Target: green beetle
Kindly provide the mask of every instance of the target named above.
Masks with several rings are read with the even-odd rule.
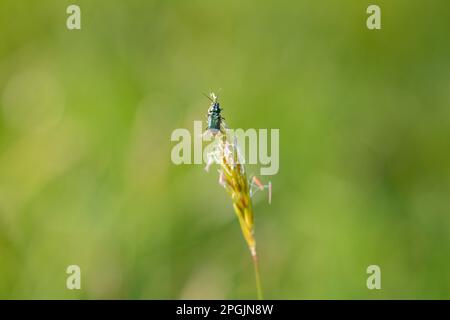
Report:
[[[211,98],[207,97],[213,102],[208,110],[207,129],[210,132],[214,135],[218,133],[218,132],[222,132],[223,121],[224,119],[221,115],[221,110],[220,105],[217,101],[217,96],[213,93],[211,93]]]

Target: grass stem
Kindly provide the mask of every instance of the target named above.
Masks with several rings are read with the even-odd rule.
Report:
[[[256,284],[257,294],[258,300],[264,300],[263,295],[261,283],[258,258],[255,247],[254,249],[253,247],[251,251],[254,268]]]

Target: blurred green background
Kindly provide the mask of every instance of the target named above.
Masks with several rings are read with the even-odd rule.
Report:
[[[209,103],[200,93],[221,89],[220,97],[227,122],[233,128],[280,128],[280,173],[269,178],[274,185],[272,205],[260,193],[255,199],[256,229],[265,297],[273,299],[350,298],[450,298],[450,4],[447,0],[341,1],[203,1],[25,1],[1,0],[0,5],[0,298],[15,298],[128,298],[133,299],[192,298],[256,298],[252,263],[228,197],[217,181],[215,170],[207,174],[201,165],[175,166],[170,159],[172,130],[182,127],[192,129],[192,121],[204,119]],[[66,290],[66,267],[72,263],[82,267],[82,290]],[[382,11],[382,30],[370,32],[366,27],[367,5],[379,4]],[[71,3],[80,5],[82,30],[69,31],[66,27],[66,7]],[[366,267],[372,264],[381,266],[382,290],[366,289]]]

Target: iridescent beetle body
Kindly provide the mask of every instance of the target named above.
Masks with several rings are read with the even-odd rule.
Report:
[[[208,97],[211,101],[212,102],[210,108],[208,109],[207,120],[207,131],[208,131],[214,135],[215,135],[220,132],[223,132],[224,124],[223,120],[225,119],[221,116],[221,110],[220,105],[217,100],[217,96],[213,93],[211,93],[211,97],[212,98]]]
[[[222,110],[218,102],[213,102],[213,103],[209,109],[208,112],[207,129],[215,133],[219,132],[221,129],[222,119],[221,112]]]

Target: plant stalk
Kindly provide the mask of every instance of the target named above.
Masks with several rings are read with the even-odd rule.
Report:
[[[255,277],[256,282],[257,296],[258,300],[263,300],[263,293],[261,283],[259,267],[258,256],[257,258],[256,248],[254,247],[250,249],[251,251],[252,258],[254,267]]]

